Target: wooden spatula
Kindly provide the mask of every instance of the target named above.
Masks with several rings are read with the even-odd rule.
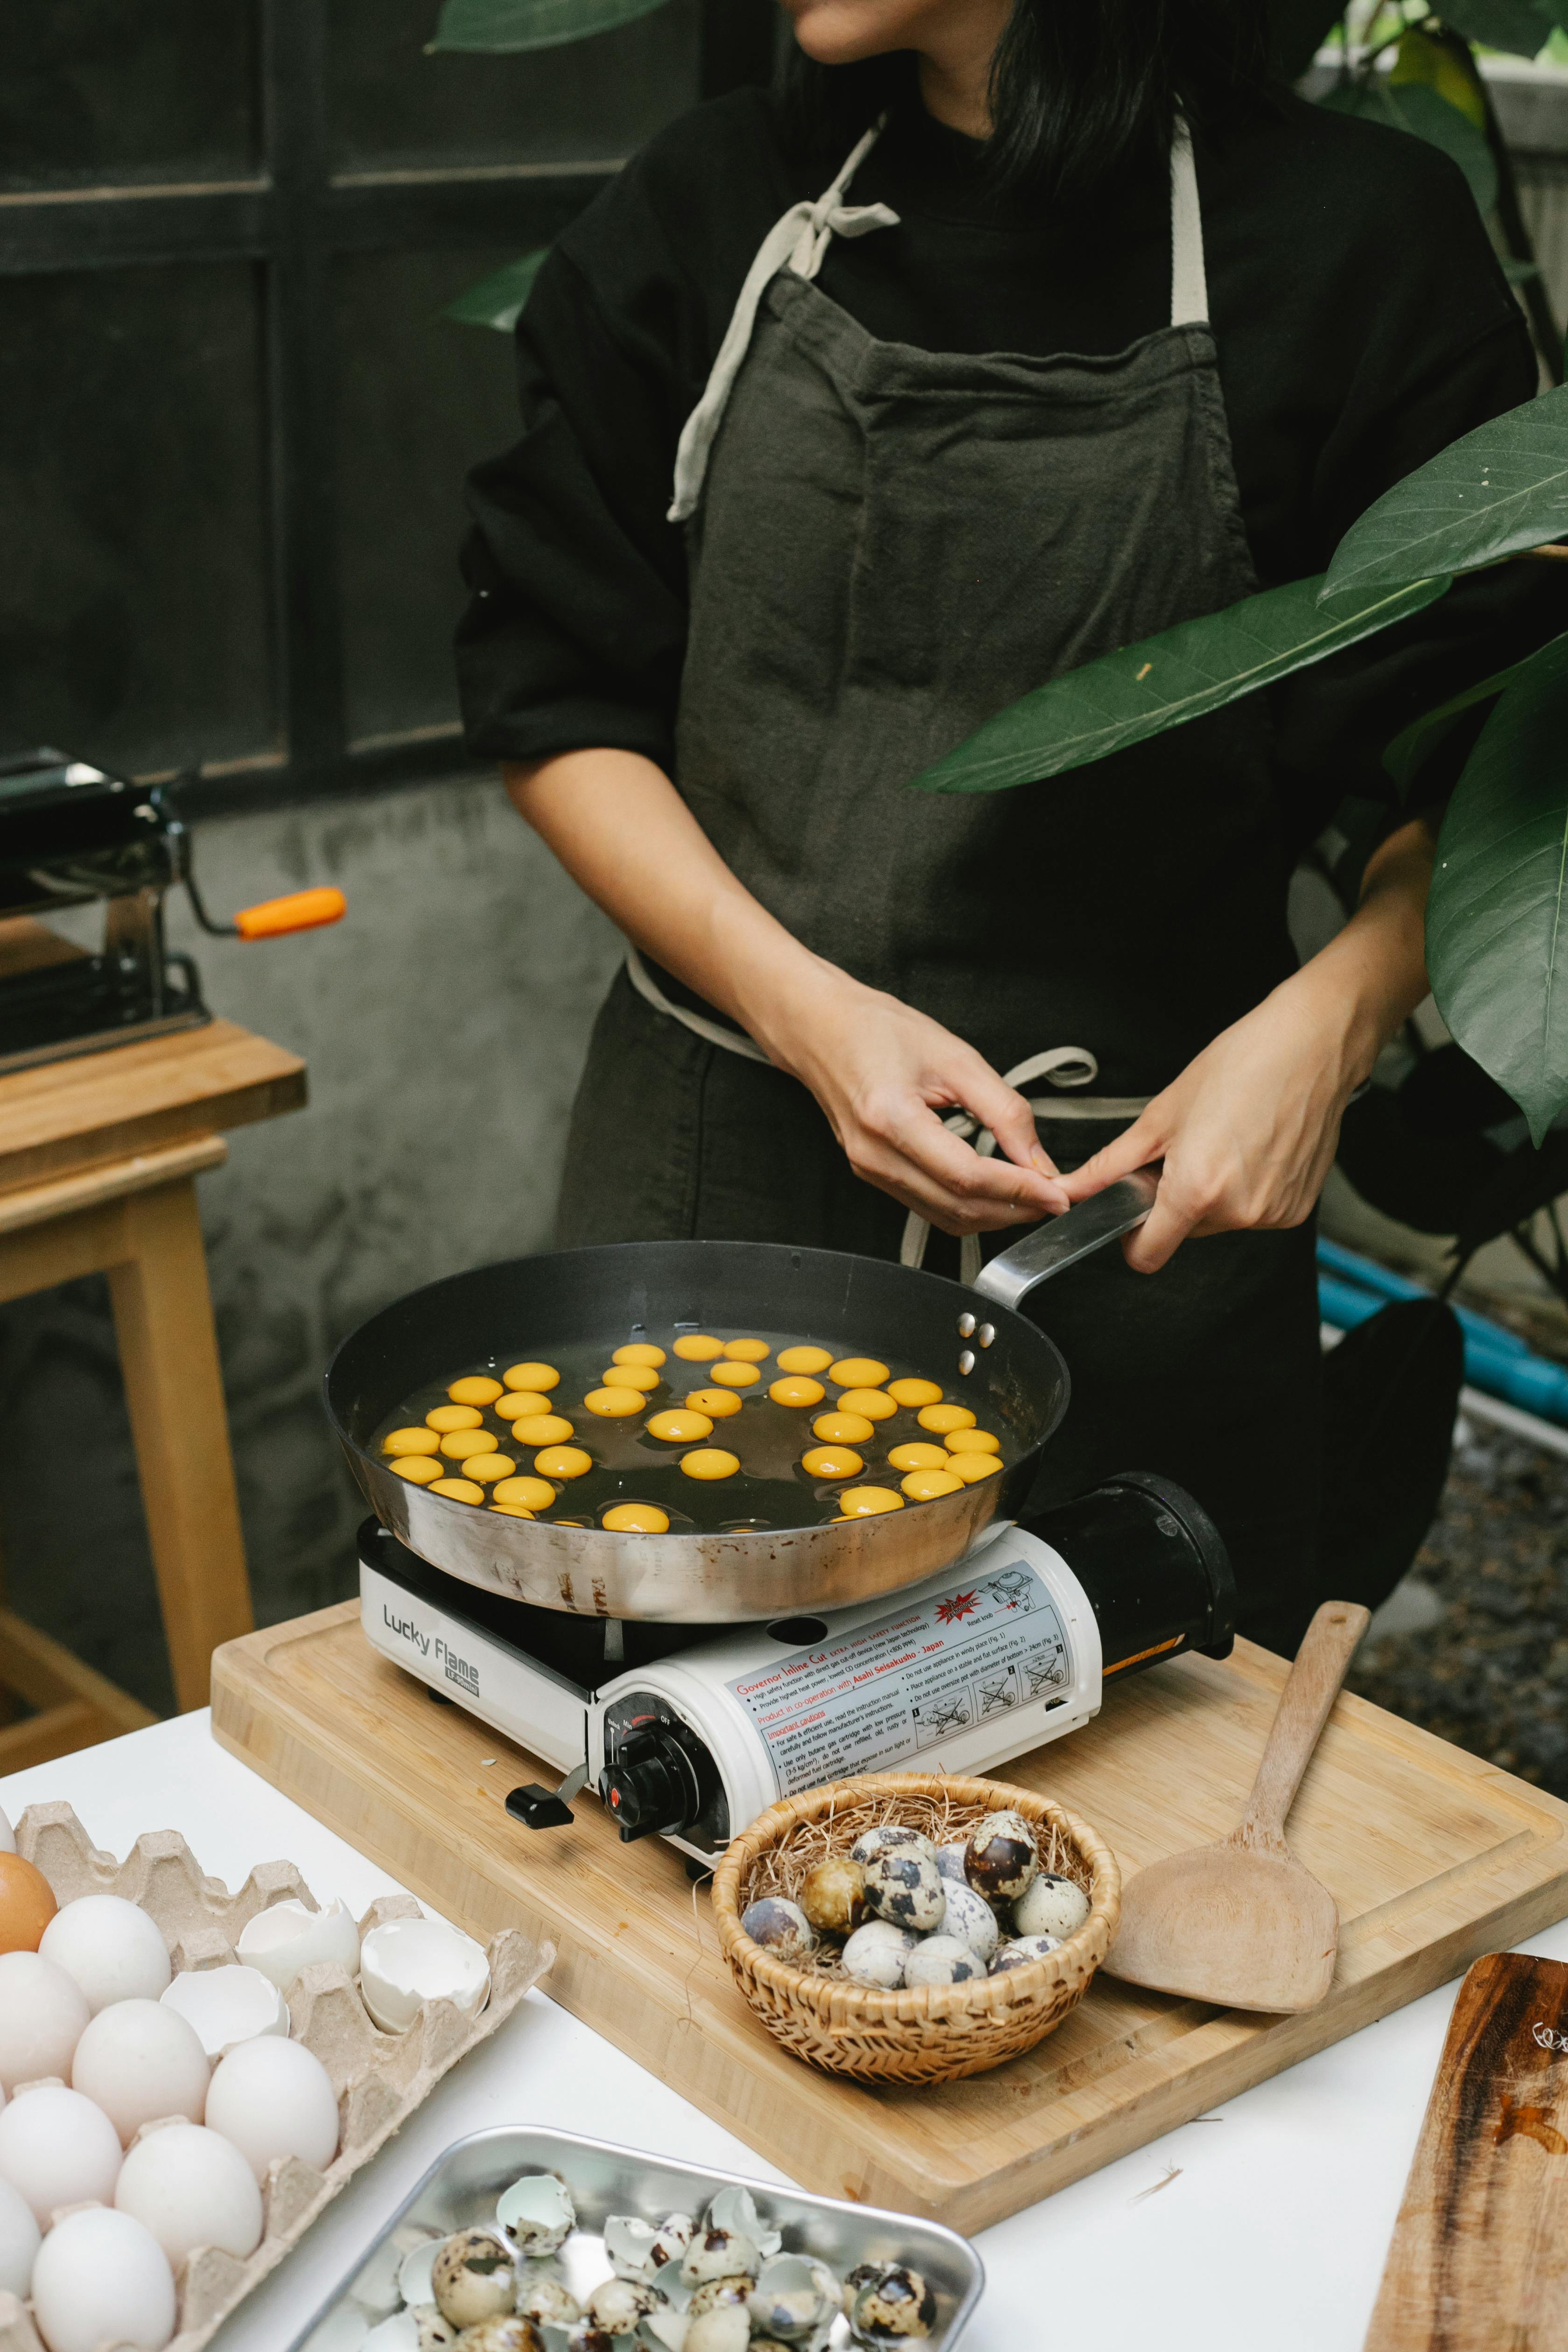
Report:
[[[1166,1858],[1136,1874],[1123,1890],[1120,1927],[1105,1966],[1114,1977],[1222,2006],[1268,2011],[1296,2011],[1316,2005],[1330,1990],[1340,1922],[1333,1896],[1288,1851],[1282,1832],[1285,1820],[1370,1616],[1361,1605],[1328,1601],[1312,1618],[1287,1682],[1240,1827],[1226,1841]]]

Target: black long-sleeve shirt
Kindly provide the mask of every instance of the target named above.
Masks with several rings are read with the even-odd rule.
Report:
[[[458,667],[470,750],[518,761],[595,744],[633,750],[669,769],[688,614],[682,536],[666,519],[677,438],[702,389],[742,279],[767,229],[791,204],[818,194],[834,168],[801,152],[776,101],[750,89],[695,110],[661,133],[583,214],[550,255],[517,330],[522,438],[472,473],[464,569],[473,595],[458,633]],[[1527,333],[1464,181],[1447,158],[1407,134],[1319,110],[1280,91],[1196,151],[1210,303],[1244,522],[1262,586],[1321,571],[1344,529],[1385,488],[1461,434],[1532,394],[1536,370]],[[972,143],[908,102],[895,113],[856,179],[849,202],[889,204],[900,226],[830,245],[818,284],[873,335],[931,351],[1112,353],[1169,321],[1171,199],[1164,172],[1132,173],[1101,203],[1056,215],[1037,199],[994,197]],[[1274,688],[1278,777],[1290,836],[1304,845],[1345,793],[1382,793],[1382,748],[1409,719],[1512,657],[1565,621],[1539,614],[1563,600],[1546,566],[1513,565],[1466,581],[1421,617]]]

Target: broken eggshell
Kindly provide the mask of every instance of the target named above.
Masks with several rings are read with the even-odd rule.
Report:
[[[782,2244],[782,2231],[763,2221],[750,2190],[742,2186],[732,2186],[718,2192],[709,2205],[706,2219],[708,2228],[732,2231],[750,2242],[763,2259],[776,2254]]]
[[[403,2255],[396,2273],[397,2290],[407,2306],[434,2305],[433,2267],[436,2256],[443,2242],[438,2238],[432,2238],[414,2247]]]
[[[759,2335],[793,2344],[811,2343],[825,2336],[842,2306],[837,2278],[819,2262],[796,2254],[777,2254],[764,2263],[748,2300],[752,2326]]]
[[[751,2339],[750,2315],[746,2305],[727,2303],[702,2312],[689,2322],[683,2340],[682,2352],[746,2352]]]
[[[583,2316],[580,2304],[561,2279],[546,2273],[531,2273],[521,2282],[517,2292],[516,2307],[519,2314],[552,2327],[570,2328]]]
[[[360,1963],[360,1937],[355,1921],[339,1898],[319,1911],[289,1896],[256,1914],[242,1929],[235,1948],[240,1963],[258,1969],[285,1994],[306,1966],[327,1963],[342,1967],[352,1978]]]
[[[576,2210],[566,2184],[553,2172],[542,2172],[521,2177],[503,2191],[496,2206],[496,2221],[510,2245],[519,2253],[532,2260],[555,2252],[576,2224]]]
[[[696,2288],[710,2283],[740,2275],[754,2278],[760,2266],[760,2252],[754,2242],[740,2231],[710,2224],[695,2235],[683,2259],[680,2275],[686,2286]]]
[[[489,1963],[482,1947],[442,1919],[401,1917],[385,1921],[365,1936],[360,1949],[360,1988],[364,2005],[374,2023],[384,2031],[399,2034],[414,2024],[426,2004],[437,2000],[449,2000],[466,2018],[478,2015],[490,1990]]]
[[[585,2315],[594,2325],[613,2336],[628,2336],[634,2331],[641,2319],[657,2310],[660,2299],[657,2290],[637,2281],[614,2276],[598,2285],[588,2297]]]
[[[683,2352],[689,2324],[687,2313],[666,2305],[646,2316],[640,2323],[637,2342],[648,2347],[648,2352]]]
[[[177,1973],[161,1997],[161,2003],[182,2016],[193,2027],[210,2062],[215,2063],[237,2043],[264,2035],[289,2035],[290,2020],[287,2003],[273,1979],[252,1966],[242,1964]]]
[[[439,2243],[433,2260],[431,2275],[435,2302],[442,2316],[464,2330],[489,2318],[510,2314],[515,2309],[516,2275],[511,2249],[491,2228],[470,2228],[453,2233]]]
[[[680,2263],[695,2232],[695,2222],[687,2215],[673,2212],[656,2224],[637,2216],[607,2216],[603,2230],[605,2251],[617,2275],[666,2290],[677,2281]]]
[[[513,2313],[495,2316],[464,2331],[457,2340],[458,2352],[545,2352],[545,2339],[531,2318]]]

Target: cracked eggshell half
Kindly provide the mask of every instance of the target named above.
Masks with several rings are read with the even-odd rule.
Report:
[[[496,2222],[507,2242],[518,2253],[532,2260],[557,2252],[576,2224],[574,2202],[563,2180],[550,2171],[521,2177],[500,2194],[496,2209]]]
[[[450,2000],[464,2016],[474,2017],[482,2009],[489,1990],[489,1969],[484,1950],[476,1941],[441,1919],[399,1917],[378,1926],[364,1937],[360,1953],[360,1990],[370,2017],[382,2030],[398,2034],[412,2026],[425,2004],[438,1999]]]
[[[236,1948],[239,1961],[263,1973],[284,1994],[307,1965],[338,1964],[353,1978],[360,1964],[360,1939],[356,1923],[339,1898],[321,1910],[312,1910],[298,1898],[286,1898],[255,1915],[241,1931]]]
[[[289,2035],[289,2013],[282,1994],[272,1979],[248,1965],[228,1965],[213,1969],[178,1973],[162,1996],[162,2004],[184,2017],[195,2032],[210,2063],[215,2063],[237,2044],[264,2035]]]

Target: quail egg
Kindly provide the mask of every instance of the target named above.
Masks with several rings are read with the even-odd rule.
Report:
[[[710,2224],[695,2233],[682,2262],[680,2276],[686,2285],[696,2288],[713,2281],[742,2275],[755,2277],[761,2257],[753,2241],[737,2230]]]
[[[683,2339],[682,2352],[748,2352],[751,2337],[750,2315],[746,2305],[727,2304],[704,2312],[690,2320]]]
[[[876,1855],[897,1849],[918,1853],[934,1860],[936,1850],[931,1840],[916,1830],[898,1823],[884,1823],[862,1832],[851,1847],[851,1857],[865,1866]]]
[[[935,2297],[920,2273],[902,2264],[859,2265],[846,2283],[853,2291],[847,2310],[853,2333],[864,2343],[875,2347],[893,2347],[929,2336],[936,2314]]]
[[[496,2209],[496,2220],[510,2246],[524,2256],[534,2258],[555,2252],[576,2224],[575,2206],[566,2184],[554,2173],[544,2172],[522,2177],[503,2191]]]
[[[946,1888],[928,1844],[925,1853],[905,1848],[888,1848],[879,1851],[865,1865],[866,1895],[869,1907],[884,1919],[922,1934],[937,1928],[946,1908]]]
[[[459,2341],[458,2331],[442,2315],[434,2304],[430,2302],[413,2309],[410,2314],[416,2323],[416,2352],[447,2352]]]
[[[985,1815],[968,1837],[965,1854],[965,1874],[970,1886],[988,1901],[1015,1900],[1025,1893],[1038,1873],[1038,1860],[1033,1830],[1021,1814],[1008,1810]]]
[[[494,2316],[464,2329],[456,2341],[455,2352],[545,2352],[545,2340],[531,2317],[512,2314]]]
[[[1015,1903],[1013,1916],[1016,1935],[1023,1937],[1045,1934],[1059,1939],[1073,1934],[1088,1917],[1090,1906],[1087,1894],[1075,1882],[1063,1876],[1041,1871]]]
[[[732,2186],[715,2194],[707,2210],[706,2223],[709,2228],[732,2230],[748,2240],[764,2259],[777,2253],[782,2244],[782,2231],[763,2220],[750,2190],[742,2186]]]
[[[759,2336],[795,2344],[813,2337],[831,2321],[841,2309],[839,2288],[834,2275],[821,2263],[795,2254],[779,2254],[764,2264],[748,2301],[752,2325]]]
[[[1014,1939],[1003,1945],[991,1964],[990,1971],[993,1975],[1010,1971],[1044,1957],[1059,1947],[1059,1939],[1048,1934],[1040,1934]]]
[[[581,2307],[576,2298],[558,2278],[546,2274],[527,2275],[519,2285],[516,2299],[516,2310],[520,2315],[552,2326],[564,2328],[572,2326],[582,2317]]]
[[[925,1937],[909,1955],[905,1966],[904,1983],[910,1987],[929,1987],[960,1983],[986,1975],[986,1961],[968,1944],[958,1937],[943,1934]]]
[[[806,1958],[816,1948],[817,1937],[812,1923],[799,1905],[781,1896],[765,1896],[749,1906],[742,1917],[742,1929],[767,1952],[783,1960],[795,1963]]]
[[[939,1871],[944,1879],[950,1882],[965,1883],[964,1859],[967,1846],[963,1839],[941,1843],[935,1850]]]
[[[584,2315],[568,2330],[565,2339],[566,2352],[616,2352],[616,2340]]]
[[[637,2216],[609,2216],[603,2226],[605,2249],[617,2275],[648,2284],[658,2284],[661,2274],[673,2265],[676,2273],[694,2233],[695,2224],[688,2215],[674,2213],[655,2225]]]
[[[586,2317],[611,2336],[630,2335],[642,2318],[658,2308],[660,2298],[653,2288],[637,2282],[614,2276],[598,2286],[587,2299]]]
[[[683,2352],[689,2322],[687,2313],[666,2305],[646,2316],[640,2325],[638,2341],[649,2347],[649,2352]]]
[[[800,1907],[812,1927],[835,1937],[846,1937],[863,1923],[867,1909],[865,1868],[849,1855],[830,1854],[809,1870],[800,1889]]]
[[[965,1884],[943,1878],[946,1905],[937,1933],[943,1937],[957,1937],[974,1951],[983,1963],[988,1962],[997,1949],[1000,1935],[997,1919],[990,1906]]]
[[[912,1932],[880,1917],[868,1922],[852,1935],[843,1948],[843,1964],[846,1974],[862,1984],[891,1990],[903,1983],[906,1960],[919,1940]]]
[[[489,2318],[511,2315],[515,2310],[516,2276],[511,2250],[492,2230],[470,2227],[447,2237],[433,2260],[431,2277],[436,2305],[444,2317],[464,2330]]]
[[[709,2280],[693,2291],[689,2307],[689,2316],[692,2321],[700,2317],[707,2312],[732,2305],[747,2310],[753,2281],[743,2273]]]

